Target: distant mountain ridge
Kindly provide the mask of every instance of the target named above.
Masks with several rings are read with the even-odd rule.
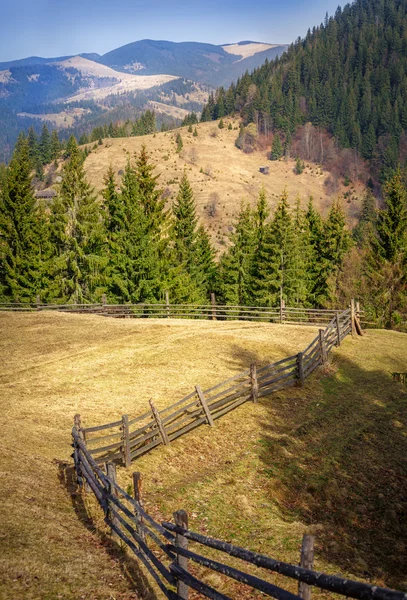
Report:
[[[272,60],[284,52],[288,46],[247,41],[221,46],[197,42],[177,42],[145,39],[128,44],[110,51],[102,56],[96,53],[85,53],[77,55],[47,58],[34,56],[0,63],[0,160],[8,160],[19,131],[32,126],[38,131],[42,121],[61,124],[61,118],[54,115],[64,115],[68,104],[85,109],[85,113],[75,112],[75,125],[91,121],[95,115],[106,121],[112,119],[111,108],[129,101],[139,112],[148,106],[148,99],[143,95],[145,91],[153,90],[165,90],[165,102],[172,104],[172,94],[182,94],[183,81],[193,82],[206,91],[208,87],[227,86],[245,73],[263,64],[266,59]],[[189,99],[190,106],[182,109],[199,111],[203,101],[202,97]],[[161,102],[161,96],[152,99]],[[67,118],[63,117],[62,123],[66,123]]]
[[[212,85],[227,85],[246,71],[263,63],[267,57],[270,61],[280,55],[287,49],[288,45],[261,43],[263,42],[244,41],[221,45],[196,42],[174,42],[163,40],[154,40],[146,39],[130,43],[110,51],[102,55],[95,53],[83,53],[76,55],[48,58],[34,56],[0,63],[0,72],[11,68],[32,67],[38,65],[49,65],[62,62],[78,56],[110,67],[117,71],[143,75],[155,75],[166,74],[185,78]],[[236,51],[232,53],[224,48],[242,46],[242,53],[239,59],[239,55]],[[244,47],[249,45],[253,45],[253,50],[248,57]]]

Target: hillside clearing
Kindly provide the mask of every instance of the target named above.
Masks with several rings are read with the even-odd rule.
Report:
[[[366,570],[381,583],[400,586],[403,570],[405,525],[400,516],[405,509],[406,427],[406,393],[400,384],[392,381],[388,371],[407,371],[407,336],[377,330],[359,340],[346,339],[340,349],[335,350],[333,365],[309,379],[303,391],[296,388],[263,400],[255,407],[249,403],[217,422],[214,430],[204,427],[172,444],[143,457],[130,470],[119,468],[119,480],[126,486],[134,469],[143,472],[146,505],[154,516],[170,519],[172,511],[181,507],[190,511],[191,527],[296,563],[302,533],[312,525],[318,536],[317,568],[362,576]],[[70,461],[70,431],[74,414],[80,412],[84,425],[93,425],[144,411],[150,397],[162,408],[190,392],[196,382],[206,387],[246,368],[251,361],[272,361],[301,350],[315,335],[315,328],[251,323],[172,320],[117,320],[94,316],[43,313],[17,314],[0,314],[2,364],[0,368],[2,451],[2,475],[8,485],[2,489],[2,545],[0,598],[121,598],[153,597],[133,560],[126,558],[104,533],[96,533],[77,497],[71,497],[65,467]]]
[[[218,249],[239,211],[242,202],[248,202],[253,206],[257,200],[260,189],[264,185],[271,208],[274,209],[281,194],[286,187],[292,207],[298,196],[303,207],[312,195],[315,206],[326,216],[334,198],[327,195],[324,183],[329,174],[310,162],[300,176],[294,173],[295,160],[268,161],[269,149],[255,151],[249,154],[244,153],[235,146],[239,121],[225,119],[225,127],[219,130],[218,122],[200,123],[196,126],[198,133],[197,138],[184,127],[174,131],[127,138],[111,138],[104,140],[104,144],[95,148],[85,161],[85,169],[90,183],[100,192],[103,188],[103,178],[111,164],[120,183],[119,172],[123,172],[127,161],[145,144],[159,175],[158,183],[163,189],[168,188],[168,207],[175,198],[183,172],[186,171],[194,192],[198,218],[207,228]],[[355,224],[360,208],[359,200],[343,203],[350,225]],[[176,136],[180,131],[184,145],[180,154],[176,152]],[[266,165],[271,170],[269,175],[260,174],[259,168]],[[233,127],[232,131],[227,128],[230,122]],[[347,190],[343,187],[338,193]]]

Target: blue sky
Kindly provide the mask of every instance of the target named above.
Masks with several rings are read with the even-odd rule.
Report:
[[[321,23],[326,12],[333,14],[339,4],[338,0],[316,0],[309,2],[302,0],[189,0],[92,0],[0,0],[0,62],[34,55],[50,57],[90,52],[104,53],[119,46],[144,38],[178,41],[198,41],[218,44],[250,39],[273,43],[288,43],[305,34],[308,28]]]

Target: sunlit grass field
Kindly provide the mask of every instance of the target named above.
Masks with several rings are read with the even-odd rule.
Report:
[[[119,483],[129,486],[132,470],[142,472],[145,505],[154,517],[170,520],[175,509],[187,509],[191,528],[291,562],[298,562],[303,532],[316,533],[316,568],[402,588],[405,576],[407,437],[407,389],[392,380],[390,371],[407,371],[407,336],[395,332],[372,331],[362,338],[346,338],[341,347],[333,351],[329,364],[308,379],[304,388],[294,388],[243,406],[217,421],[213,429],[205,426],[137,460],[130,469],[118,468]],[[80,503],[66,474],[71,461],[70,431],[75,413],[80,413],[84,427],[146,412],[150,397],[162,409],[193,390],[195,383],[205,388],[247,368],[251,362],[269,363],[302,350],[315,337],[316,328],[253,323],[171,320],[117,320],[94,316],[42,313],[0,315],[1,455],[0,598],[129,599],[155,597],[142,569],[111,540],[90,500]],[[194,572],[232,597],[258,597],[243,592],[196,568]],[[295,583],[288,582],[286,587],[295,592]]]

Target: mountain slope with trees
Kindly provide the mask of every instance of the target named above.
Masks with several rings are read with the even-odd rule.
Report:
[[[210,99],[203,113],[204,120],[239,112],[246,123],[256,122],[260,131],[277,131],[288,147],[300,126],[309,121],[315,126],[334,135],[339,145],[355,149],[366,159],[372,160],[383,183],[399,161],[405,161],[407,154],[407,0],[357,0],[337,10],[334,17],[326,17],[324,23],[308,31],[304,39],[298,39],[281,58],[266,63],[251,73],[247,73],[226,91],[220,87],[215,97]]]

